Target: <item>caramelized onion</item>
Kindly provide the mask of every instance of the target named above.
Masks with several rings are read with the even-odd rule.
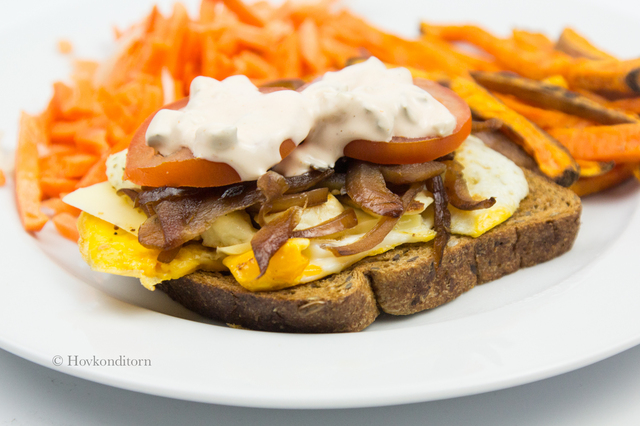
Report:
[[[156,214],[143,223],[139,231],[139,241],[144,247],[165,250],[173,249],[202,234],[219,217],[237,210],[245,209],[257,203],[263,199],[262,194],[255,188],[255,184],[247,183],[242,185],[235,185],[231,188],[216,188],[206,191],[200,191],[194,195],[184,197],[174,200],[163,200],[153,206]]]
[[[129,197],[134,204],[135,205],[137,205],[139,194],[140,193],[136,190],[131,188],[122,188],[115,192],[119,195],[125,195]]]
[[[383,241],[398,221],[400,218],[386,217],[382,217],[363,237],[353,243],[347,245],[334,247],[329,246],[325,247],[332,252],[337,257],[353,255],[370,250]]]
[[[331,219],[309,228],[293,232],[292,236],[295,238],[312,238],[321,237],[337,233],[354,227],[358,224],[358,220],[354,210],[352,208],[344,211],[339,215]]]
[[[140,208],[145,214],[148,218],[154,215],[155,213],[152,208],[144,204],[139,204],[139,199],[140,191],[130,188],[122,188],[117,191],[117,195],[125,195],[129,197],[133,203],[134,208]]]
[[[408,184],[417,182],[421,182],[443,173],[446,169],[445,165],[436,161],[432,161],[430,162],[411,164],[384,166],[380,166],[380,170],[385,180],[390,183],[397,184]]]
[[[256,220],[261,226],[265,226],[265,216],[271,212],[274,200],[280,199],[289,188],[288,184],[283,176],[273,171],[269,171],[258,179],[257,184],[259,190],[265,198],[261,206],[258,214]]]
[[[353,243],[347,245],[334,247],[325,246],[337,257],[352,255],[367,251],[372,249],[383,241],[398,221],[399,217],[395,218],[391,217],[382,217],[363,237]],[[416,195],[424,188],[424,184],[420,183],[414,184],[406,191],[401,200],[404,209],[410,205]]]
[[[138,231],[138,240],[144,247],[151,248],[162,249],[167,246],[158,215],[152,215],[141,225]]]
[[[433,193],[435,209],[435,215],[434,226],[436,230],[436,236],[434,241],[434,245],[436,262],[436,267],[440,266],[443,258],[444,250],[450,237],[451,216],[448,207],[448,199],[441,176],[436,176],[426,182],[428,190]]]
[[[160,252],[157,258],[157,261],[163,263],[170,263],[178,254],[182,246],[178,246],[178,247]]]
[[[313,190],[305,192],[285,195],[274,200],[271,207],[271,212],[278,212],[286,210],[291,207],[297,206],[300,207],[311,207],[325,203],[328,197],[328,188],[318,188]]]
[[[314,169],[301,175],[294,176],[285,178],[289,188],[286,192],[288,194],[304,191],[314,186],[332,176],[334,172],[333,169]]]
[[[253,237],[251,241],[252,249],[260,270],[259,278],[265,273],[271,258],[287,241],[291,237],[293,230],[297,225],[300,219],[301,211],[300,207],[293,207],[260,229]]]
[[[402,201],[399,196],[390,191],[386,185],[385,180],[379,167],[370,163],[359,161],[355,161],[351,163],[346,176],[345,188],[347,193],[354,203],[363,210],[381,216],[399,218],[403,211]]]
[[[494,197],[482,200],[474,200],[470,194],[462,173],[463,166],[456,161],[448,161],[444,184],[449,203],[453,206],[461,210],[473,210],[484,209],[492,207],[496,201]]]
[[[345,188],[346,182],[346,173],[334,173],[321,181],[316,185],[320,187],[325,187],[332,191],[340,191],[341,194],[345,196],[346,192]]]

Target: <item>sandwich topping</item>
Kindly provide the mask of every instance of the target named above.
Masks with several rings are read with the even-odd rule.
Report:
[[[162,109],[152,119],[145,133],[146,144],[165,157],[186,146],[194,157],[227,164],[234,168],[242,181],[257,179],[278,163],[277,170],[286,176],[300,175],[312,168],[331,168],[343,154],[344,148],[350,141],[361,140],[389,142],[395,134],[411,138],[449,136],[456,126],[456,118],[427,92],[414,84],[410,72],[403,68],[388,69],[376,57],[336,72],[330,72],[301,91],[281,90],[263,93],[244,76],[234,76],[221,81],[202,76],[193,79],[188,104],[179,110]],[[289,139],[297,146],[304,140],[304,145],[294,151],[281,163],[280,145]]]
[[[129,149],[108,159],[109,182],[74,191],[64,201],[84,211],[79,222],[81,253],[94,270],[136,277],[149,289],[163,280],[175,279],[198,270],[229,271],[243,287],[254,291],[278,289],[316,280],[343,269],[365,257],[381,253],[401,244],[434,240],[437,257],[440,262],[451,232],[476,237],[510,217],[529,191],[521,168],[470,136],[470,114],[464,102],[433,82],[414,82],[406,68],[389,69],[373,57],[367,61],[324,76],[299,90],[271,90],[264,94],[241,75],[221,81],[200,77],[193,80],[190,99],[160,111],[140,128]]]

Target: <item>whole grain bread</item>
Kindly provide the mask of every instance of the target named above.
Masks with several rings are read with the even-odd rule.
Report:
[[[452,300],[477,285],[494,280],[523,268],[550,260],[568,251],[573,245],[579,228],[581,209],[580,199],[572,192],[555,184],[540,176],[525,170],[530,192],[510,219],[477,238],[452,236],[440,267],[435,269],[433,243],[403,245],[385,253],[362,260],[346,270],[318,281],[282,290],[256,293],[244,289],[230,275],[208,272],[197,272],[179,279],[161,283],[158,287],[184,306],[206,317],[256,330],[295,332],[341,332],[360,331],[372,323],[381,311],[395,315],[406,315],[437,307]]]

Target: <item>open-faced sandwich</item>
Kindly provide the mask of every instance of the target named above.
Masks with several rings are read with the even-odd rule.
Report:
[[[251,329],[304,332],[359,331],[371,324],[381,311],[400,316],[440,306],[479,284],[556,257],[570,249],[577,233],[581,208],[578,196],[538,175],[524,170],[471,135],[471,115],[467,104],[452,91],[428,80],[415,80],[405,68],[389,69],[374,57],[296,88],[257,88],[243,75],[221,81],[199,76],[191,84],[190,97],[167,106],[143,123],[127,150],[112,156],[107,163],[109,181],[72,192],[63,201],[83,211],[78,222],[81,254],[94,270],[139,278],[147,289],[160,288],[186,307],[208,317]]]

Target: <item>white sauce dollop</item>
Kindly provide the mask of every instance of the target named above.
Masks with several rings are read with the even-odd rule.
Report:
[[[245,76],[233,76],[222,81],[200,76],[192,80],[189,103],[180,111],[161,109],[151,121],[146,133],[147,144],[153,147],[162,155],[169,155],[183,147],[188,147],[195,157],[215,162],[227,163],[235,169],[243,180],[256,180],[281,159],[279,148],[283,141],[290,139],[297,145],[306,137],[313,122],[305,97],[296,91],[286,90],[264,94]]]
[[[456,118],[439,102],[428,93],[414,84],[410,71],[405,68],[388,69],[380,60],[372,57],[366,61],[343,69],[337,72],[329,72],[302,92],[311,102],[315,124],[303,145],[297,148],[275,168],[279,173],[289,176],[301,174],[313,167],[318,168],[333,167],[337,159],[343,156],[344,147],[353,140],[363,140],[389,142],[393,136],[414,137],[443,137],[451,134],[456,126]]]
[[[442,137],[451,134],[456,126],[456,118],[427,92],[413,84],[411,73],[405,68],[389,69],[375,57],[337,72],[329,72],[301,92],[287,90],[263,94],[244,76],[229,77],[221,82],[207,77],[198,77],[192,81],[189,104],[180,111],[162,110],[155,115],[146,132],[146,142],[164,156],[188,146],[195,157],[230,164],[244,180],[255,180],[276,164],[276,171],[287,176],[302,174],[312,168],[333,167],[348,143],[358,139],[389,142],[393,136],[414,137]],[[297,145],[304,140],[304,144],[296,149],[280,163],[280,144],[289,138]]]

